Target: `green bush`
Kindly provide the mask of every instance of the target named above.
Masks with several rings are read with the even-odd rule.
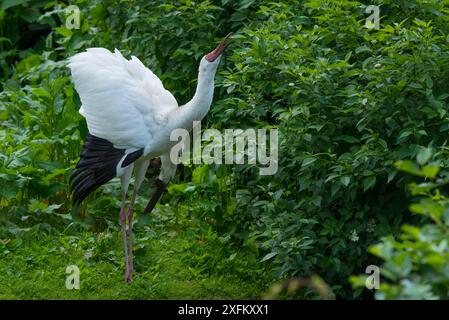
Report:
[[[449,299],[449,199],[439,192],[449,183],[447,178],[449,174],[446,170],[437,175],[440,168],[438,163],[420,166],[412,162],[403,161],[396,164],[399,169],[427,179],[423,182],[419,183],[412,182],[409,186],[410,193],[417,199],[410,207],[411,212],[425,217],[425,224],[419,226],[406,224],[402,226],[402,232],[398,237],[388,236],[382,239],[381,243],[370,247],[369,251],[374,255],[382,259],[383,263],[380,269],[382,277],[380,286],[374,295],[378,299]],[[355,287],[361,287],[365,285],[366,277],[360,276],[351,279]]]
[[[254,21],[237,33],[240,41],[229,60],[231,67],[221,82],[226,91],[212,110],[211,125],[221,127],[279,127],[280,134],[279,170],[275,176],[259,177],[256,170],[248,166],[235,168],[238,222],[246,245],[255,246],[265,254],[264,260],[272,260],[278,267],[278,276],[319,274],[332,286],[337,295],[348,298],[358,296],[360,291],[352,292],[347,286],[347,276],[377,261],[366,254],[366,248],[381,236],[396,233],[403,221],[413,221],[407,210],[407,195],[404,188],[409,178],[397,175],[392,165],[396,160],[414,157],[424,146],[432,145],[441,149],[440,158],[447,156],[444,134],[448,127],[448,29],[446,8],[436,2],[413,2],[414,10],[408,11],[409,3],[400,5],[392,1],[373,2],[382,5],[381,30],[365,29],[365,6],[353,1],[306,1],[295,4],[271,4],[259,7]],[[240,223],[243,214],[247,224]]]

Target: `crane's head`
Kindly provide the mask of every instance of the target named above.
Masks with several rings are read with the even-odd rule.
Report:
[[[220,61],[220,58],[225,49],[227,48],[230,42],[232,33],[229,33],[219,44],[214,50],[203,57],[200,62],[199,71],[203,75],[207,74],[213,77],[214,76]]]
[[[220,57],[224,50],[226,49],[230,42],[232,33],[229,33],[220,43],[214,50],[205,56],[205,59],[209,62],[213,62],[219,57]]]

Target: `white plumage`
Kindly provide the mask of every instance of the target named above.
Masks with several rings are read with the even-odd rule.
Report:
[[[69,64],[74,82],[81,99],[82,105],[80,112],[86,119],[91,134],[110,141],[118,148],[143,148],[151,141],[153,136],[166,124],[168,113],[178,107],[177,101],[171,93],[165,89],[160,79],[150,70],[143,65],[139,59],[133,56],[131,60],[126,60],[117,49],[113,53],[103,48],[91,48],[84,52],[71,57]]]
[[[176,142],[170,141],[170,133],[175,129],[181,128],[191,130],[193,121],[202,119],[207,113],[212,102],[214,86],[214,76],[222,53],[228,44],[229,34],[216,49],[201,59],[198,76],[198,82],[194,97],[186,104],[180,107],[172,94],[165,89],[160,79],[134,56],[128,61],[116,48],[114,53],[104,48],[91,48],[70,58],[68,65],[71,70],[73,80],[82,104],[79,112],[86,118],[88,130],[83,152],[77,165],[70,178],[71,187],[75,204],[82,202],[87,196],[101,185],[115,177],[121,177],[122,194],[120,216],[126,264],[125,281],[130,282],[133,269],[132,244],[132,220],[133,208],[138,191],[143,181],[151,159],[161,157],[161,170],[156,185],[156,189],[144,212],[151,212],[176,170],[176,165],[171,162],[169,155],[170,149]],[[127,213],[125,212],[126,196],[133,169],[135,173],[134,189]],[[126,231],[126,223],[128,223],[128,235]]]

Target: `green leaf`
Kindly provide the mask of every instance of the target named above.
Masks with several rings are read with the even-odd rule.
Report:
[[[398,140],[399,140],[403,139],[413,134],[414,133],[410,130],[405,130],[399,135]]]
[[[313,157],[308,157],[310,158],[305,158],[302,162],[302,167],[305,167],[311,164],[317,160],[317,158]]]
[[[8,38],[4,37],[0,37],[0,42],[7,42],[11,45],[12,45],[12,41]]]
[[[343,136],[340,136],[336,138],[336,140],[340,140],[350,143],[358,143],[359,141],[360,140],[355,137],[347,135]]]
[[[438,173],[440,169],[440,167],[438,166],[430,166],[428,165],[423,167],[422,171],[425,176],[429,178],[434,179]]]
[[[275,252],[271,252],[269,253],[262,258],[261,261],[262,262],[269,260],[276,256],[279,253]]]
[[[366,45],[362,45],[362,46],[356,48],[355,51],[357,54],[365,52],[371,52],[371,49],[367,46]]]
[[[401,160],[394,163],[394,166],[399,170],[410,173],[417,176],[425,176],[425,175],[415,163],[411,161],[407,160]]]
[[[55,31],[58,33],[66,37],[68,37],[72,36],[73,32],[73,31],[64,27],[57,27],[56,26]]]
[[[363,182],[364,191],[366,191],[373,187],[375,185],[376,181],[376,177],[374,176],[369,176],[364,179]]]
[[[37,96],[49,99],[51,99],[51,96],[49,92],[41,88],[32,88],[31,90],[33,94],[37,95]]]
[[[432,148],[428,147],[426,148],[421,148],[417,155],[417,160],[419,164],[423,165],[429,161],[433,154],[433,152]]]
[[[350,181],[351,180],[349,176],[342,176],[344,177],[340,177],[340,181],[346,188],[349,185]]]
[[[441,220],[441,217],[445,209],[444,206],[437,202],[431,199],[426,198],[426,199],[421,200],[419,204],[413,204],[409,206],[410,211],[419,214],[426,215],[436,220]]]
[[[4,11],[12,7],[27,3],[28,2],[31,0],[3,0],[1,4],[0,9]]]

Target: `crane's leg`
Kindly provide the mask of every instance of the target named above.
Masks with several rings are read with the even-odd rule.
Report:
[[[169,154],[165,154],[160,157],[161,161],[161,171],[159,176],[156,180],[156,189],[152,197],[146,207],[143,213],[151,213],[151,212],[162,195],[166,188],[169,182],[174,176],[176,171],[177,165],[171,162]]]
[[[125,282],[128,283],[131,281],[129,266],[128,253],[127,237],[126,230],[126,214],[125,212],[126,196],[128,189],[129,184],[132,171],[132,165],[121,177],[121,189],[122,195],[120,212],[119,217],[121,228],[122,236],[124,244],[125,269]]]
[[[131,200],[128,210],[127,216],[128,222],[128,238],[129,244],[128,248],[129,252],[129,271],[131,276],[134,270],[133,263],[133,248],[132,229],[133,213],[133,209],[138,192],[143,181],[145,177],[146,172],[150,163],[150,161],[146,159],[142,159],[137,161],[135,165],[136,173],[134,189]]]
[[[122,199],[120,213],[119,220],[121,225],[122,239],[123,237],[124,247],[125,267],[125,282],[128,282],[127,283],[131,281],[130,276],[129,268],[128,251],[126,233],[126,217],[125,210],[126,196],[126,192],[125,195],[122,195]]]
[[[127,216],[128,224],[128,243],[126,244],[128,247],[128,260],[130,276],[131,277],[134,270],[133,263],[133,252],[132,245],[133,247],[132,230],[133,210],[134,205],[137,195],[138,189],[134,188],[133,194],[131,200],[128,210]]]

